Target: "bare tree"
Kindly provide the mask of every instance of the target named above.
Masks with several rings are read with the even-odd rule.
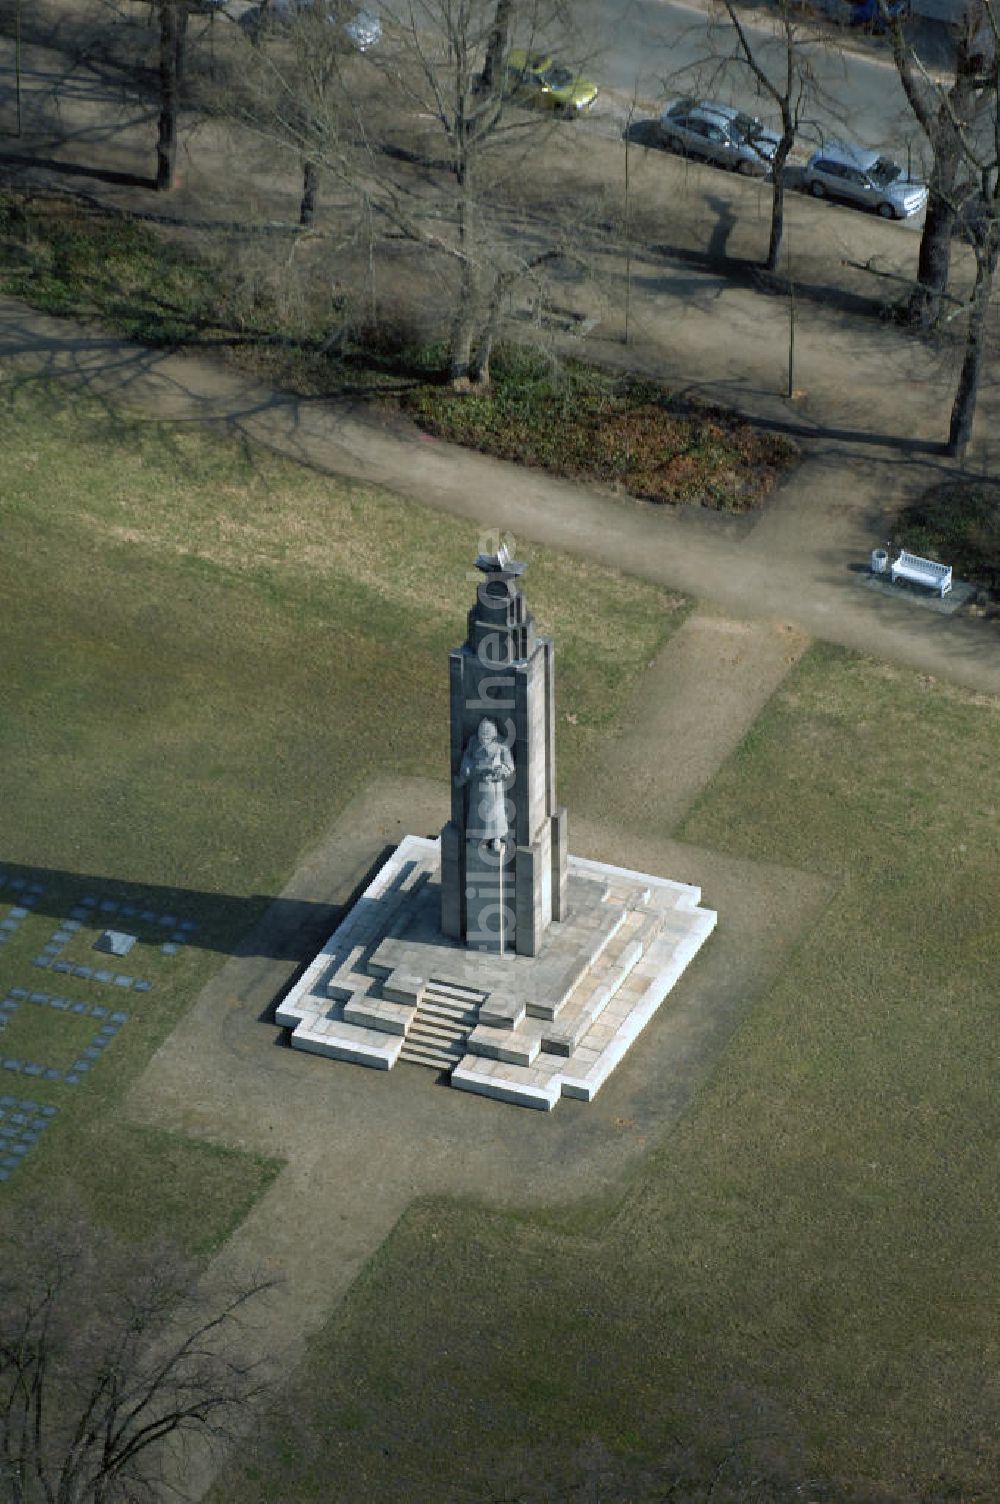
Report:
[[[766,16],[748,18],[742,0],[714,0],[707,32],[707,53],[694,63],[686,64],[672,75],[674,82],[712,92],[721,80],[733,86],[744,99],[751,94],[764,105],[763,113],[776,111],[781,121],[773,158],[768,159],[763,148],[757,147],[760,169],[769,168],[772,186],[768,249],[763,263],[767,271],[777,269],[783,237],[787,163],[804,126],[822,134],[821,119],[842,119],[843,110],[834,90],[824,84],[816,60],[817,50],[844,58],[835,38],[817,32],[809,7],[796,0],[777,0]],[[741,170],[753,172],[752,160],[741,164]]]
[[[933,156],[927,215],[920,250],[917,285],[910,299],[911,315],[926,325],[939,321],[948,292],[952,237],[958,228],[975,256],[975,280],[968,302],[963,356],[949,424],[948,451],[954,458],[963,456],[970,442],[985,353],[990,306],[1000,252],[1000,35],[995,0],[971,0],[958,24],[954,80],[945,85],[930,77],[897,22],[893,29],[893,53],[913,112],[927,136]]]
[[[227,1439],[239,1418],[264,1389],[253,1364],[239,1360],[236,1337],[242,1314],[269,1284],[258,1280],[236,1290],[215,1309],[207,1312],[199,1299],[193,1267],[164,1249],[126,1255],[83,1221],[38,1224],[30,1237],[19,1240],[21,1256],[8,1260],[0,1290],[0,1467],[11,1504],[104,1504],[147,1497],[161,1475],[166,1446],[195,1435]]]
[[[37,45],[58,49],[66,67],[83,66],[109,91],[113,88],[120,98],[145,110],[155,100],[157,128],[155,185],[166,192],[175,186],[182,83],[193,31],[188,22],[199,14],[210,22],[215,14],[212,0],[149,0],[145,15],[134,6],[123,6],[119,0],[82,0],[69,6],[57,0],[36,0],[22,12],[21,0],[11,14],[14,33]],[[7,3],[0,3],[0,30],[6,30]],[[204,35],[203,27],[194,35]]]
[[[249,92],[243,92],[239,103],[245,120],[296,150],[303,176],[298,221],[304,228],[315,223],[324,161],[341,161],[340,134],[345,102],[345,87],[341,67],[343,44],[339,12],[331,13],[322,0],[315,0],[278,13],[279,31],[270,30],[267,4],[261,9],[261,24],[249,33],[257,53]]]
[[[976,277],[969,305],[963,358],[949,423],[948,452],[953,457],[962,458],[970,442],[985,355],[987,321],[1000,251],[1000,202],[997,197],[997,179],[995,169],[981,199],[982,218],[970,235],[976,258]]]
[[[271,46],[257,48],[258,63],[239,101],[240,118],[308,163],[314,184],[320,174],[354,195],[358,212],[378,237],[420,245],[450,270],[449,369],[456,390],[488,385],[490,357],[506,293],[519,279],[535,277],[560,254],[553,226],[527,225],[515,206],[520,182],[545,115],[511,106],[507,41],[515,33],[529,48],[557,24],[562,0],[400,0],[379,7],[389,40],[361,59],[337,60],[336,29],[312,13],[297,15]]]
[[[886,19],[892,38],[894,60],[910,107],[930,146],[932,162],[928,185],[928,201],[919,252],[916,286],[908,302],[911,321],[928,328],[941,319],[950,274],[952,242],[964,200],[974,191],[964,141],[982,113],[989,90],[989,38],[983,36],[984,7],[978,2],[964,8],[951,26],[954,37],[954,77],[946,88],[930,78],[917,57],[902,18]]]
[[[770,273],[776,268],[785,227],[785,165],[794,146],[807,104],[818,89],[806,44],[802,6],[795,5],[795,0],[777,0],[776,31],[782,45],[776,65],[769,69],[760,58],[733,0],[722,0],[734,34],[733,62],[750,75],[758,91],[776,107],[782,121],[780,136],[771,164],[771,224],[764,265]]]
[[[496,0],[496,8],[486,50],[486,55],[481,78],[482,86],[489,91],[495,90],[509,46],[510,31],[514,15],[514,0]]]

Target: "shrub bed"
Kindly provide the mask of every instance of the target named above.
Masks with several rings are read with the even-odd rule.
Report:
[[[948,481],[932,488],[909,504],[900,515],[895,542],[909,550],[951,564],[956,574],[1000,595],[1000,484],[985,478]]]
[[[424,429],[439,436],[497,456],[564,475],[600,480],[653,503],[694,504],[734,513],[758,508],[797,456],[795,445],[784,436],[760,431],[729,410],[676,397],[654,382],[572,361],[557,365],[542,352],[502,345],[492,363],[492,386],[485,394],[456,394],[442,382],[422,385],[405,396],[405,407]]]

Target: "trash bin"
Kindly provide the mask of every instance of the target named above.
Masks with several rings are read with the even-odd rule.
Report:
[[[876,548],[871,551],[871,572],[876,575],[882,575],[887,572],[889,565],[889,556],[887,550],[880,548]]]

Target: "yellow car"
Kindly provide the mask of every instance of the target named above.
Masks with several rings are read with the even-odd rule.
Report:
[[[513,97],[523,102],[568,113],[579,113],[592,105],[598,93],[597,85],[558,63],[549,54],[513,49],[508,57],[508,89]]]

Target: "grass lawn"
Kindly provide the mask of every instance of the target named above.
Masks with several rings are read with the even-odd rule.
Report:
[[[91,402],[76,389],[8,380],[2,392],[4,436],[0,457],[3,694],[0,727],[4,875],[45,889],[0,952],[0,1000],[16,986],[128,1012],[128,1020],[76,1085],[1,1071],[0,1091],[59,1107],[52,1126],[0,1190],[8,1211],[41,1185],[72,1183],[91,1209],[126,1237],[169,1234],[200,1253],[218,1244],[274,1176],[274,1163],[128,1126],[117,1116],[117,1102],[215,970],[351,796],[376,770],[443,776],[447,763],[447,651],[460,638],[471,593],[469,567],[480,541],[474,532],[372,489],[342,484],[217,436],[133,418]],[[596,731],[613,724],[635,677],[685,615],[685,604],[648,586],[550,554],[530,557],[530,596],[539,624],[559,637],[561,706],[575,715],[561,739],[569,777]],[[67,961],[152,981],[143,993],[34,966],[60,924],[87,896],[120,906],[101,921],[139,935],[139,944],[121,961],[92,950],[99,924],[86,922],[60,954]],[[0,1049],[63,1070],[91,1025],[46,1005],[15,1010]],[[167,916],[198,925],[176,956],[163,955]],[[0,887],[0,920],[10,913],[22,890]]]
[[[288,299],[279,303],[261,287],[247,288],[219,246],[194,249],[137,221],[60,198],[0,193],[0,289],[50,313],[92,317],[133,338],[155,345],[201,345],[282,387],[309,395],[357,394],[406,413],[428,432],[515,462],[613,486],[628,494],[657,503],[700,505],[729,513],[757,509],[797,459],[796,445],[782,435],[760,431],[727,409],[675,396],[659,385],[576,361],[553,361],[534,349],[500,345],[494,353],[490,392],[457,397],[446,380],[448,354],[444,345],[415,345],[381,328],[335,355],[330,348],[331,310],[327,302],[315,310]]]
[[[1000,1329],[996,1307],[998,1102],[996,985],[1000,960],[1000,704],[832,648],[811,649],[687,819],[681,835],[695,843],[835,875],[837,894],[675,1131],[652,1152],[624,1199],[590,1218],[496,1214],[466,1202],[428,1201],[412,1209],[327,1327],[256,1452],[213,1496],[214,1504],[345,1500],[894,1501],[995,1500],[999,1473]]]

